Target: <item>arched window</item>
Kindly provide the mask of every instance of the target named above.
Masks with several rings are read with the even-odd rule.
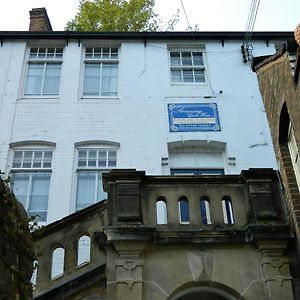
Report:
[[[78,251],[77,262],[77,266],[79,266],[90,262],[90,256],[91,244],[91,240],[89,236],[85,235],[84,235],[80,237],[78,241]]]
[[[33,289],[36,287],[37,279],[38,262],[37,260],[36,260],[34,261],[33,262],[33,271],[32,276],[30,281],[33,287]]]
[[[51,275],[51,279],[55,279],[55,278],[63,275],[64,271],[64,258],[65,252],[64,248],[60,247],[54,249],[52,255],[52,260]]]
[[[222,205],[223,211],[224,223],[227,224],[234,224],[233,208],[232,205],[231,198],[228,196],[224,196],[222,199]]]
[[[188,224],[190,223],[189,210],[189,206],[187,197],[183,196],[181,196],[178,201],[179,213],[179,219],[181,224]]]
[[[13,157],[11,167],[12,189],[16,197],[23,205],[29,216],[36,216],[38,221],[46,221],[47,219],[50,182],[53,156],[55,147],[55,143],[44,141],[22,141],[9,144],[13,153]]]
[[[167,206],[166,201],[164,197],[159,197],[157,201],[156,202],[156,220],[157,224],[167,224]]]
[[[207,196],[202,196],[200,199],[200,207],[201,219],[203,224],[210,224],[212,223],[211,219],[210,210],[209,204],[210,206],[209,199]]]

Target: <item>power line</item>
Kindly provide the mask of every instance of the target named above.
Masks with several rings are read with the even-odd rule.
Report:
[[[192,28],[189,21],[185,8],[183,2],[183,0],[180,0],[182,8],[184,12],[186,20],[188,24],[188,28],[189,28],[191,32],[192,30]]]
[[[244,41],[241,47],[243,55],[244,60],[245,64],[248,61],[252,61],[253,57],[252,52],[253,47],[250,43],[250,39],[251,40],[254,27],[257,16],[258,10],[260,4],[260,0],[251,0],[251,4],[248,16],[244,38]]]

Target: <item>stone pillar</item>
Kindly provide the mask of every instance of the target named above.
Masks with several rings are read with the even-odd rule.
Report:
[[[246,171],[242,171],[241,176],[247,185],[248,191],[249,202],[251,213],[251,222],[267,221],[274,220],[280,220],[284,221],[284,211],[282,201],[283,198],[279,189],[278,180],[276,173],[271,169],[250,169]]]
[[[146,242],[142,241],[131,242],[119,241],[114,243],[115,251],[107,251],[108,259],[106,260],[112,264],[111,268],[107,268],[107,292],[108,297],[107,300],[142,300],[143,285],[144,263],[143,252]]]
[[[283,255],[286,248],[286,242],[281,240],[282,241],[268,240],[262,240],[257,242],[258,247],[262,255],[261,265],[263,278],[264,279],[266,291],[269,299],[276,300],[290,300],[294,299],[293,295],[292,286],[292,278],[290,274],[289,266],[289,262],[288,258]]]
[[[117,300],[125,300],[129,299],[134,300],[142,300],[143,277],[144,265],[143,254],[142,254],[145,244],[144,242],[136,242],[132,243],[119,243],[115,244],[116,250],[118,254],[118,258],[115,262],[116,274],[116,278]]]

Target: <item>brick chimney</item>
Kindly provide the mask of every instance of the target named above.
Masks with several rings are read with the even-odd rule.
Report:
[[[30,14],[30,18],[29,31],[52,31],[52,27],[48,16],[45,8],[34,8],[28,13]]]

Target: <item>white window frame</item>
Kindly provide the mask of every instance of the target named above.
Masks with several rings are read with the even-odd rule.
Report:
[[[84,99],[114,99],[118,98],[119,64],[119,55],[120,51],[119,46],[113,46],[109,45],[105,46],[104,45],[100,46],[90,46],[88,45],[83,48],[83,63],[82,78],[82,82],[81,86],[82,86],[81,98]],[[102,72],[104,64],[109,65],[117,65],[117,74],[116,83],[117,87],[114,95],[102,95]],[[99,65],[100,74],[99,79],[99,94],[91,95],[85,94],[84,88],[85,86],[85,79],[86,65],[91,64]],[[103,49],[109,49],[109,53],[108,57],[103,57]],[[91,55],[87,56],[87,49],[92,49]],[[101,49],[100,55],[94,55],[98,52],[94,49]],[[112,57],[112,53],[117,53],[116,57]],[[113,52],[112,49],[117,50],[117,52]]]
[[[54,148],[50,147],[29,146],[25,147],[12,148],[11,166],[10,173],[12,178],[15,176],[22,175],[29,176],[25,203],[22,203],[29,216],[39,215],[39,212],[45,212],[45,220],[41,215],[41,219],[38,219],[39,222],[47,222],[49,200],[50,192],[52,167]],[[31,193],[33,181],[33,177],[36,175],[47,175],[49,178],[49,185],[48,189],[47,208],[45,211],[37,210],[30,210],[31,203],[30,199],[32,195]],[[21,151],[22,155],[21,159],[18,159],[21,165],[20,167],[14,167],[15,159],[15,153]],[[40,160],[40,166],[36,166],[35,163],[38,161],[34,159],[37,152],[43,152]],[[31,159],[25,159],[25,152],[32,152]],[[51,158],[45,158],[45,152],[51,152]],[[12,181],[12,191],[14,188],[14,184]],[[26,164],[30,164],[30,166],[24,164],[24,160]],[[47,166],[44,165],[47,164]]]
[[[206,59],[205,50],[204,46],[202,46],[196,47],[192,45],[190,47],[186,45],[177,47],[172,45],[168,47],[169,68],[170,80],[171,85],[193,85],[191,86],[207,85],[208,78],[207,77],[207,72]],[[191,52],[189,53],[197,52],[201,53],[203,64],[201,65],[182,65],[182,53],[185,52]],[[180,82],[176,82],[172,80],[172,70],[179,70],[183,72],[183,70],[188,70],[190,69],[194,70],[193,71],[193,77],[194,81],[192,82],[184,82],[182,76],[182,81]],[[180,55],[181,61],[181,65],[173,65],[172,67],[171,56],[171,52],[178,52]],[[195,80],[195,76],[194,71],[197,70],[203,70],[204,81],[196,82]]]
[[[58,98],[60,92],[61,78],[63,58],[64,46],[54,46],[46,47],[33,46],[28,48],[27,53],[27,59],[26,70],[24,76],[23,98]],[[26,89],[28,81],[29,75],[30,65],[42,65],[43,67],[42,79],[40,89],[40,93],[35,93],[33,94],[27,93]],[[58,89],[57,93],[44,93],[46,74],[47,66],[51,65],[60,65],[59,72],[59,78]],[[48,51],[53,48],[55,50],[52,52]],[[45,52],[42,52],[41,53],[41,49],[45,49]],[[37,50],[33,54],[32,50]],[[45,53],[45,55],[40,54]]]
[[[94,199],[92,203],[89,205],[105,200],[103,199],[97,199],[98,191],[99,178],[99,174],[102,174],[107,173],[112,169],[118,168],[117,167],[117,162],[118,164],[117,157],[118,147],[114,146],[104,145],[91,145],[83,146],[85,145],[77,147],[76,148],[77,152],[76,159],[76,177],[75,200],[75,211],[77,211],[82,209],[84,208],[77,208],[78,185],[79,175],[81,173],[94,173],[95,175],[95,186]],[[88,166],[88,153],[87,155],[86,166],[79,166],[79,152],[81,151],[97,151],[97,155],[96,160],[98,161],[100,151],[105,151],[107,152],[106,157],[106,162],[105,166],[99,166],[98,162],[95,166]],[[109,166],[108,163],[108,152],[113,150],[116,154],[116,160],[115,158],[116,164],[113,166]]]
[[[299,191],[300,189],[300,164],[299,149],[298,149],[295,137],[294,131],[290,123],[289,127],[288,136],[288,146],[292,163],[293,168],[296,179],[298,185]]]

